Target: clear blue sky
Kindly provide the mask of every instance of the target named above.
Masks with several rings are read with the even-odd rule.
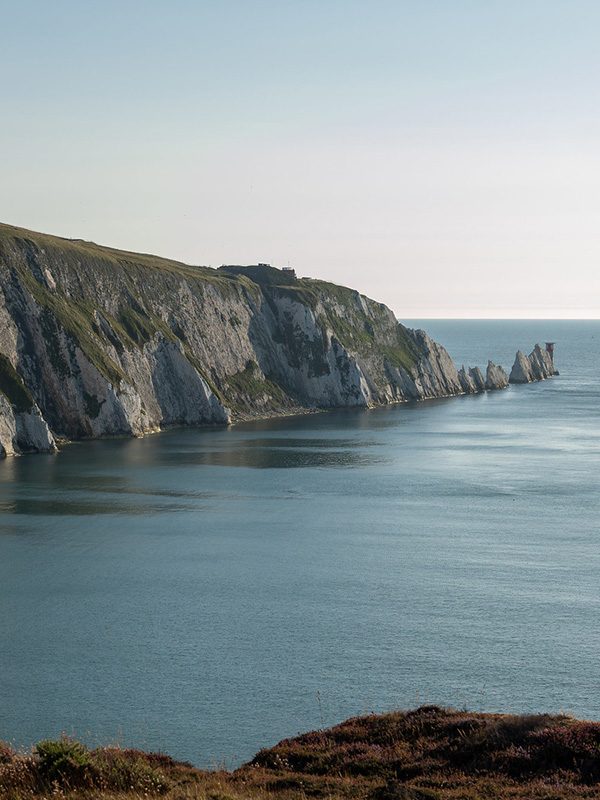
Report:
[[[0,1],[1,36],[0,53],[0,221],[205,264],[268,262],[293,264],[300,273],[351,285],[393,307],[400,316],[600,316],[600,3],[580,0],[370,0],[235,0],[148,2]]]

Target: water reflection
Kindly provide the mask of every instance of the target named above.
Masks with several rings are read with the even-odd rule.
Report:
[[[27,497],[18,497],[11,501],[0,503],[0,513],[6,513],[36,516],[55,516],[59,515],[84,516],[111,515],[125,513],[129,515],[146,515],[150,513],[170,513],[191,510],[189,506],[184,505],[160,503],[152,504],[137,504],[130,502],[91,502],[70,497],[62,499],[47,499]],[[198,510],[199,506],[195,505],[193,510]]]
[[[377,440],[363,436],[344,436],[334,425],[328,438],[314,431],[311,417],[309,427],[306,418],[293,421],[292,428],[308,427],[306,436],[282,436],[279,432],[281,421],[277,420],[239,428],[215,430],[174,430],[140,440],[112,440],[78,443],[67,446],[58,456],[27,456],[0,462],[0,528],[5,515],[29,515],[33,517],[130,515],[163,514],[204,511],[215,498],[224,499],[231,488],[231,499],[239,499],[235,477],[219,482],[209,470],[220,468],[225,471],[242,469],[279,471],[303,469],[348,469],[384,463],[390,460]],[[347,426],[357,418],[341,415],[341,421]],[[329,421],[336,423],[334,414]]]
[[[244,447],[279,448],[283,448],[287,449],[300,448],[309,450],[316,449],[338,450],[345,449],[351,449],[377,446],[379,443],[373,440],[362,439],[343,439],[332,436],[327,438],[305,437],[306,438],[282,437],[260,437],[244,440]]]
[[[344,468],[373,465],[384,460],[375,456],[368,456],[359,450],[353,451],[331,449],[326,452],[305,448],[305,450],[248,446],[244,445],[238,449],[202,450],[182,452],[178,450],[165,454],[163,464],[182,466],[213,466],[261,469],[284,469],[336,467]]]

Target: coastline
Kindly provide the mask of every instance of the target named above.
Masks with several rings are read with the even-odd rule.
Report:
[[[185,430],[222,430],[236,428],[248,424],[305,417],[313,415],[331,414],[345,411],[355,413],[383,410],[389,408],[434,403],[438,401],[480,396],[500,389],[485,389],[480,392],[461,392],[433,397],[406,399],[399,399],[384,403],[372,404],[368,406],[343,406],[323,408],[306,408],[300,407],[240,417],[225,423],[181,424],[173,424],[135,434],[106,434],[99,436],[82,437],[75,439],[63,439],[55,437],[56,449],[52,452],[29,451],[0,455],[0,463],[7,458],[40,455],[59,455],[63,450],[72,445],[106,441],[128,441],[156,436],[172,431]],[[512,388],[506,385],[503,390]]]

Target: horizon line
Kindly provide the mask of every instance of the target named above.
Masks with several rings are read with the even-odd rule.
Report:
[[[537,321],[541,322],[548,321],[556,322],[569,321],[600,321],[600,316],[572,316],[568,317],[554,316],[543,317],[521,316],[517,317],[497,316],[415,316],[397,315],[398,320],[417,321]]]

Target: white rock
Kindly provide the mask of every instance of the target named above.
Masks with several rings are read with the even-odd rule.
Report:
[[[502,367],[495,364],[491,361],[488,361],[486,373],[485,387],[489,390],[494,389],[504,389],[508,384],[508,377],[505,371]]]
[[[518,351],[510,374],[509,382],[514,384],[527,383],[534,381],[544,380],[557,374],[554,365],[552,355],[546,350],[541,348],[537,343],[529,356],[525,356],[522,351]]]

